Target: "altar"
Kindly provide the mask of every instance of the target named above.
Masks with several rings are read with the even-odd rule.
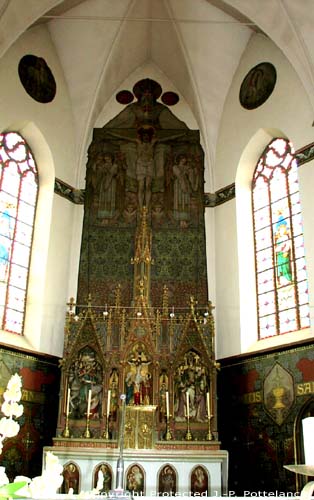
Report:
[[[124,458],[123,480],[125,489],[135,495],[148,496],[182,494],[217,496],[227,494],[228,452],[221,449],[218,435],[216,381],[219,365],[215,359],[215,329],[212,303],[208,299],[204,213],[204,157],[198,131],[190,129],[173,115],[165,105],[157,101],[161,89],[158,83],[147,78],[136,83],[133,90],[138,103],[128,105],[102,129],[95,129],[88,153],[84,215],[77,297],[70,299],[66,315],[63,358],[61,362],[60,400],[56,435],[51,448],[45,448],[44,455],[52,450],[63,465],[64,480],[61,493],[91,491],[101,479],[101,494],[115,488],[117,477],[117,460]],[[151,103],[142,109],[142,97]],[[136,120],[131,119],[136,109]]]
[[[165,443],[157,442],[155,449],[124,449],[125,487],[134,496],[146,496],[150,497],[161,496],[226,496],[228,492],[228,452],[213,447],[209,448],[207,442],[199,442],[186,448],[181,442],[173,441],[165,447]],[[72,479],[72,486],[76,487],[76,492],[90,492],[95,488],[99,469],[107,470],[112,478],[107,490],[114,489],[116,482],[116,469],[119,452],[119,448],[103,448],[104,442],[96,440],[89,446],[79,447],[67,446],[67,440],[59,439],[56,447],[44,447],[44,464],[46,452],[52,451],[59,459],[65,470],[72,464],[72,468],[78,472],[76,481]],[[130,490],[130,478],[134,475],[134,471],[140,478],[140,488]]]

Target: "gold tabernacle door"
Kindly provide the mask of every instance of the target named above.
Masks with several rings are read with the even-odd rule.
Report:
[[[153,448],[156,440],[156,435],[155,431],[156,427],[156,406],[152,405],[137,406],[126,406],[124,433],[124,447],[134,449],[149,449]]]

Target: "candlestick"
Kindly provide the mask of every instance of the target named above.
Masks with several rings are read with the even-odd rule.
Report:
[[[88,439],[92,437],[92,434],[90,430],[90,420],[89,413],[87,413],[86,420],[86,427],[84,432],[82,436],[83,437]]]
[[[91,392],[92,392],[90,388],[88,394],[87,410],[87,415],[88,417],[90,413],[91,401]]]
[[[170,392],[166,391],[166,411],[167,421],[169,418],[169,393]]]
[[[72,437],[70,432],[69,425],[69,414],[67,414],[66,417],[65,427],[61,435],[62,435],[62,437],[66,438],[70,438]]]
[[[111,395],[111,391],[109,388],[108,392],[107,403],[107,420],[109,419],[110,411],[110,407]]]
[[[69,409],[70,399],[70,395],[71,391],[69,387],[67,393],[66,411],[66,416],[70,415],[69,414]]]
[[[187,417],[189,420],[189,415],[190,417],[189,412],[189,393],[187,390],[186,395],[186,405]]]
[[[165,437],[166,441],[172,440],[173,438],[172,433],[170,429],[170,415],[168,415],[166,419],[166,433]]]

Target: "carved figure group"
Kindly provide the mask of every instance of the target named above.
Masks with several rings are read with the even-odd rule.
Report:
[[[128,361],[129,369],[126,374],[125,380],[126,398],[126,404],[133,404],[137,405],[144,404],[150,404],[151,400],[151,375],[149,371],[149,366],[151,362],[145,352],[141,350],[140,346],[136,345],[133,349]]]
[[[176,421],[184,421],[188,413],[193,420],[201,422],[206,421],[207,417],[206,400],[206,394],[209,389],[209,379],[207,371],[204,365],[201,363],[200,356],[193,351],[189,351],[185,356],[184,363],[178,366],[175,376],[175,417]],[[189,408],[187,410],[187,404],[189,404]],[[187,399],[187,393],[189,394]]]
[[[203,175],[201,168],[201,148],[198,140],[182,121],[176,118],[167,107],[156,100],[161,92],[157,83],[148,79],[137,83],[134,92],[139,101],[129,105],[102,129],[102,140],[93,141],[89,149],[89,158],[87,166],[87,197],[97,213],[97,218],[101,221],[114,221],[121,217],[127,221],[145,206],[156,215],[155,219],[162,222],[161,213],[169,219],[184,226],[190,220],[191,206],[191,197],[195,197],[196,205],[200,203],[199,194],[202,186],[200,180]]]
[[[91,391],[90,411],[92,419],[99,419],[101,412],[102,390],[102,383],[103,377],[101,365],[97,359],[96,354],[91,348],[87,347],[80,351],[70,368],[69,381],[69,385],[71,396],[69,406],[70,406],[71,418],[77,419],[82,418],[86,418],[87,407],[89,391]]]

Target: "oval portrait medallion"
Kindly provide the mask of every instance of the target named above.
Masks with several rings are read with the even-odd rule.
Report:
[[[276,68],[270,63],[264,62],[257,65],[250,70],[244,79],[241,85],[239,98],[241,104],[245,109],[252,110],[262,105],[269,97],[272,93],[276,82]]]
[[[24,55],[19,63],[18,70],[19,77],[22,84],[27,93],[35,100],[41,103],[49,103],[54,99],[56,92],[56,83],[53,75],[45,60],[43,58],[32,55]]]

